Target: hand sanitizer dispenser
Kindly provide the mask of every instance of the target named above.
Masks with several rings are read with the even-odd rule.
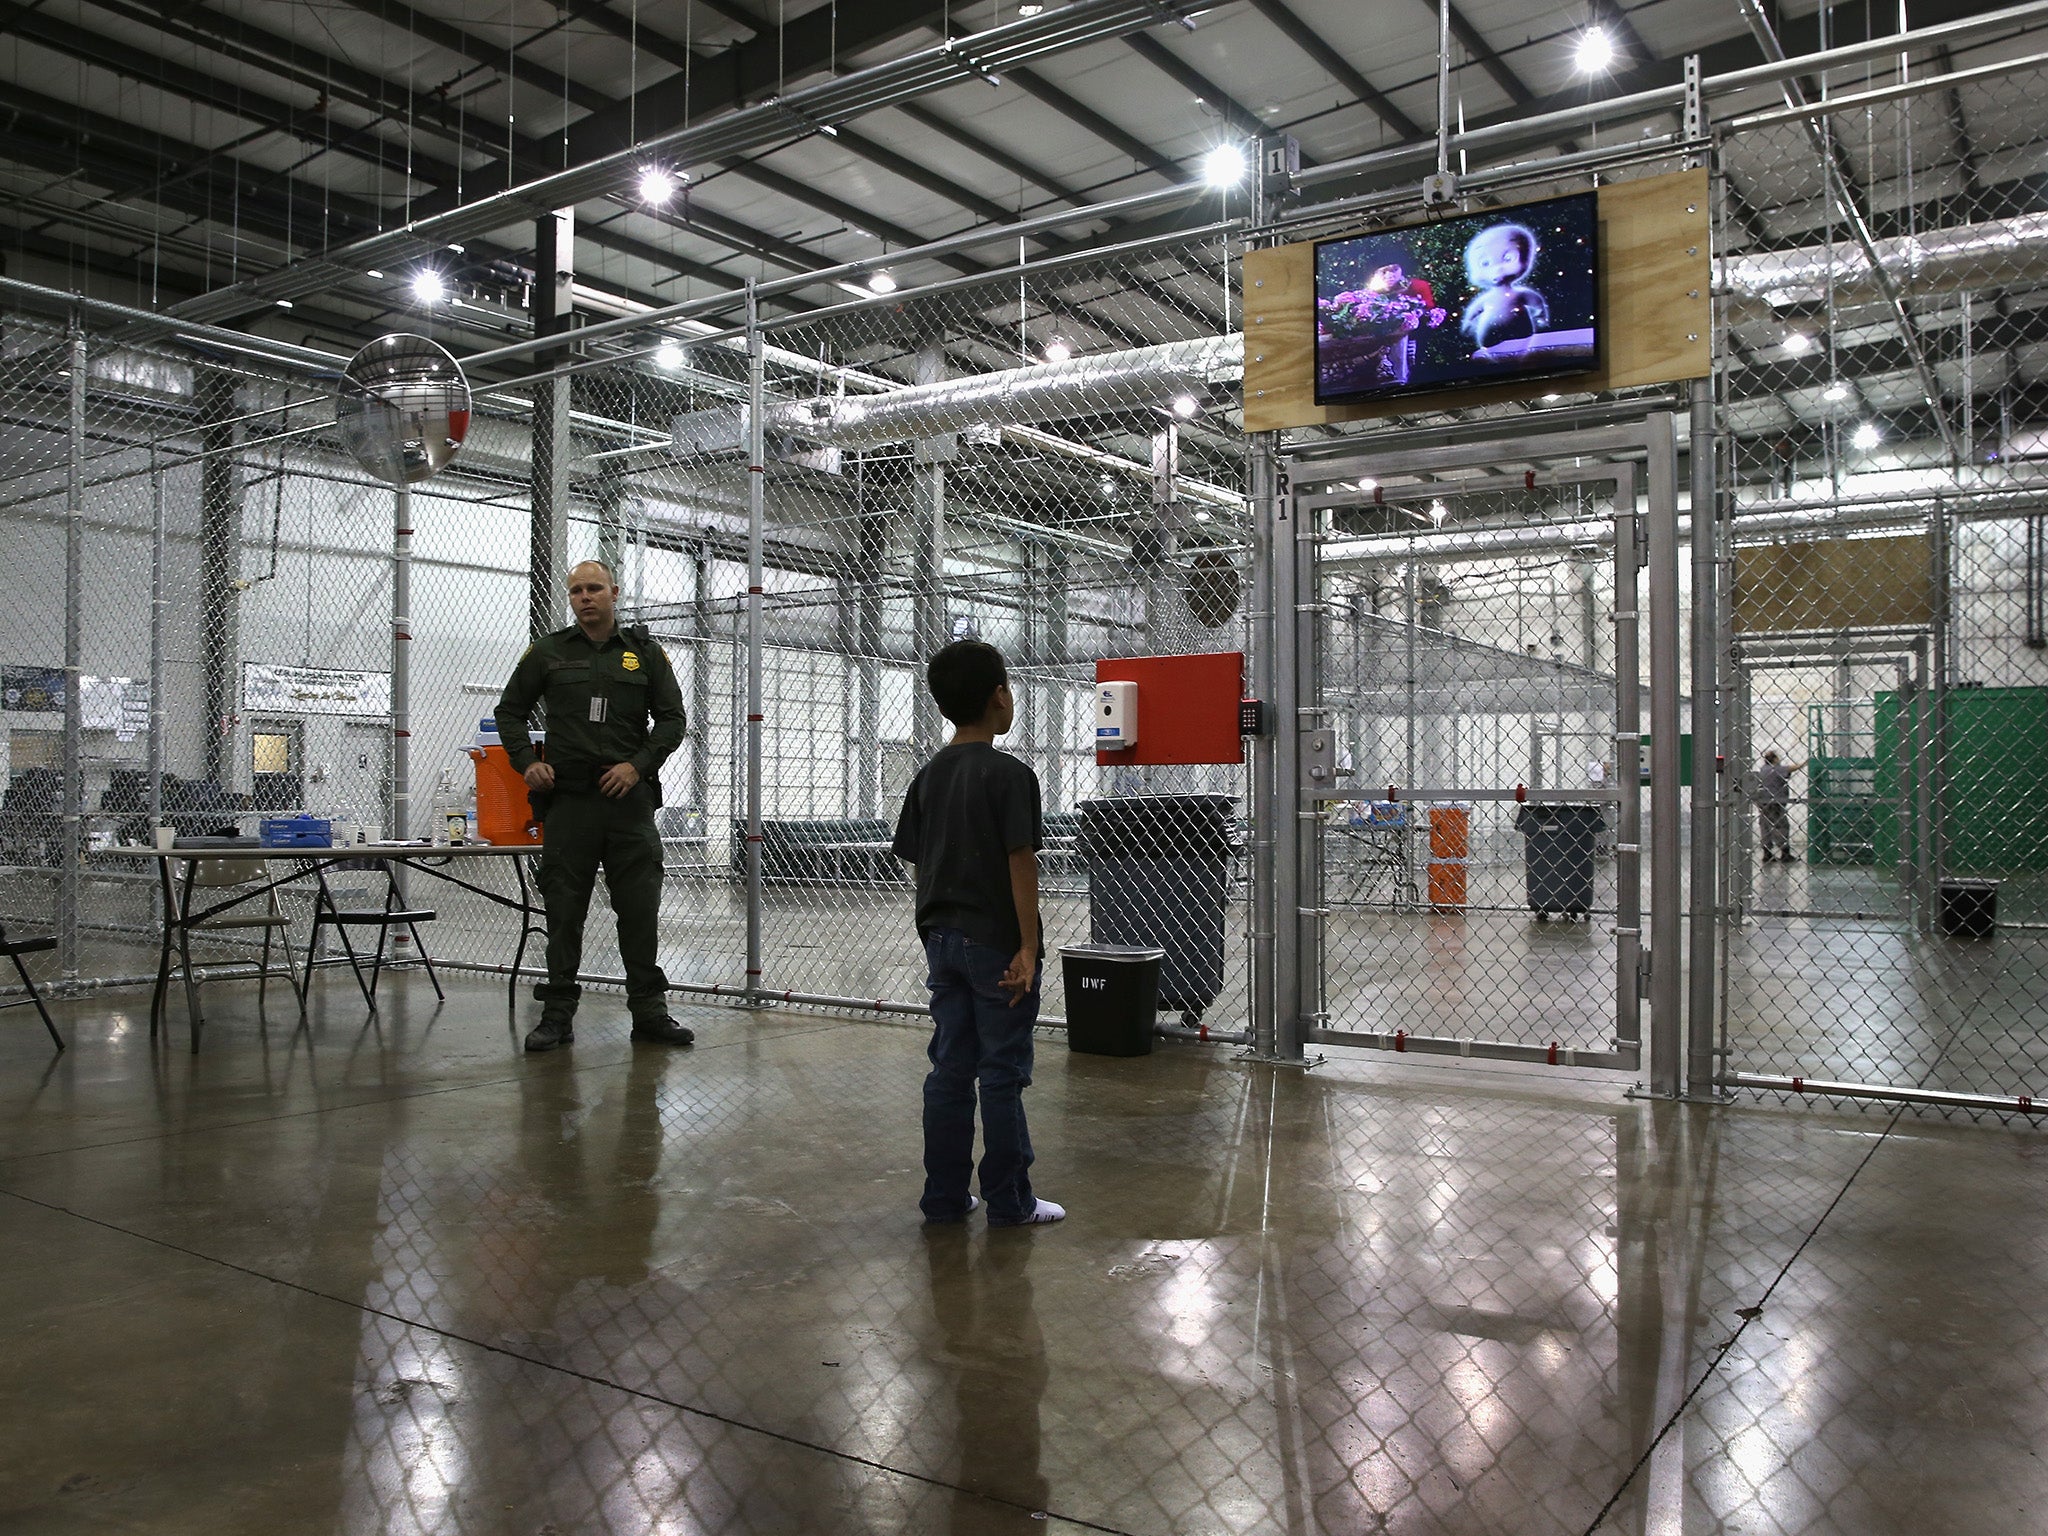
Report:
[[[1096,693],[1095,740],[1098,749],[1124,750],[1133,747],[1138,739],[1138,712],[1137,683],[1129,681],[1098,682]]]

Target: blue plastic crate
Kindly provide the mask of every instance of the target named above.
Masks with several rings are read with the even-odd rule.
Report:
[[[268,848],[330,847],[332,843],[331,820],[305,815],[289,817],[262,819],[259,824],[258,839],[261,846]]]

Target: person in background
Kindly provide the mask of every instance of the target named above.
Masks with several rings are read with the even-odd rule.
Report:
[[[1758,769],[1752,797],[1759,813],[1761,862],[1792,862],[1789,813],[1792,775],[1804,767],[1804,763],[1784,764],[1775,749],[1764,753]]]
[[[658,910],[664,875],[664,852],[654,821],[660,798],[658,770],[685,737],[686,721],[679,685],[664,651],[644,627],[620,627],[615,620],[618,589],[608,566],[587,560],[570,570],[567,589],[576,624],[537,639],[520,659],[496,706],[495,721],[511,761],[524,775],[542,832],[543,849],[538,878],[547,917],[547,981],[535,989],[543,1014],[523,1042],[527,1052],[547,1052],[573,1042],[585,921],[597,874],[602,867],[616,918],[634,1041],[683,1046],[692,1045],[695,1033],[668,1015],[666,976],[657,959]],[[546,704],[546,761],[539,760],[529,735],[528,719],[541,702]]]
[[[915,867],[917,928],[926,953],[933,1025],[923,1096],[925,1186],[920,1206],[928,1223],[961,1222],[983,1202],[991,1228],[1040,1225],[1063,1219],[1064,1208],[1035,1196],[1028,1172],[1034,1160],[1021,1094],[1031,1080],[1043,958],[1036,858],[1043,839],[1039,783],[1030,766],[993,746],[1014,721],[1014,704],[1001,652],[984,642],[962,639],[939,650],[927,667],[928,686],[942,714],[956,727],[951,741],[920,769],[907,791],[891,847],[896,856]],[[979,1200],[971,1192],[977,1089],[982,1126]]]

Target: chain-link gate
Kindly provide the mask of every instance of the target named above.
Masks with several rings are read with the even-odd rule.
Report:
[[[1654,629],[1641,592],[1659,511],[1661,558],[1674,561],[1676,521],[1667,459],[1652,514],[1639,512],[1641,428],[1577,434],[1567,450],[1537,438],[1293,464],[1297,539],[1308,541],[1301,773],[1305,966],[1319,974],[1320,1000],[1305,999],[1310,1042],[1634,1070],[1642,1066],[1642,1009],[1651,954],[1642,897],[1653,837],[1661,837],[1674,869],[1680,806],[1667,790],[1654,832],[1645,820],[1648,637]],[[1676,700],[1675,646],[1662,647],[1662,685]],[[1667,920],[1663,952],[1674,967],[1679,952]],[[1663,628],[1675,640],[1676,615],[1666,594]]]

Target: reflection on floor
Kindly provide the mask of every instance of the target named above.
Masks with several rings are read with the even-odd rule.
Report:
[[[143,1014],[124,999],[65,1009],[75,1048],[52,1061],[31,1024],[0,1034],[0,1302],[10,1323],[0,1385],[0,1526],[19,1531],[684,1532],[1581,1533],[2022,1531],[2048,1506],[2047,1324],[2048,1137],[2024,1130],[1624,1101],[1611,1081],[1351,1059],[1304,1076],[1187,1045],[1129,1061],[1075,1056],[1045,1040],[1031,1097],[1039,1188],[1074,1211],[1064,1226],[1025,1233],[917,1224],[919,1031],[811,1014],[698,1009],[695,1051],[630,1047],[618,998],[592,994],[570,1051],[522,1057],[496,985],[457,980],[447,1005],[402,976],[379,1021],[366,1024],[343,977],[322,981],[308,1028],[238,984],[215,985],[205,1054],[151,1048]]]

